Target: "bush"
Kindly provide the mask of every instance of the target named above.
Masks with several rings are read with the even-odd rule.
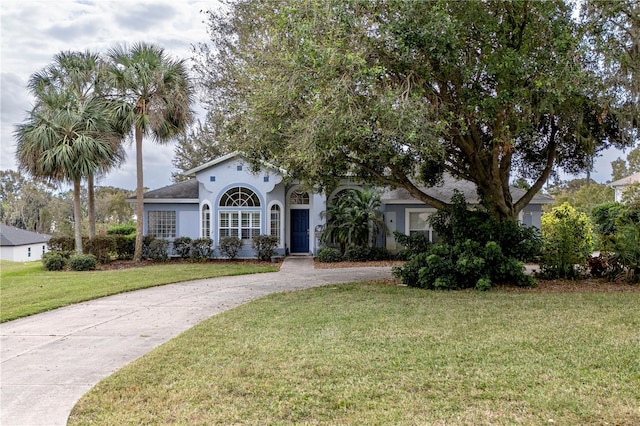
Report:
[[[615,237],[613,248],[615,253],[614,257],[625,269],[625,279],[629,282],[636,282],[640,281],[640,223],[636,223],[621,227]]]
[[[164,262],[168,261],[169,257],[168,255],[169,243],[167,240],[154,238],[149,244],[148,251],[148,257],[155,262]]]
[[[408,235],[395,231],[394,235],[396,242],[400,244],[403,248],[396,256],[399,260],[407,260],[416,255],[422,253],[427,252],[431,244],[425,235],[421,233],[415,233]]]
[[[195,260],[202,260],[207,259],[211,257],[213,253],[213,242],[211,238],[204,237],[206,238],[201,238],[191,241],[191,257]]]
[[[343,258],[339,250],[335,248],[331,247],[322,247],[318,252],[317,256],[319,261],[325,263],[342,262]]]
[[[184,259],[190,257],[192,248],[192,239],[189,237],[178,237],[173,242],[173,246],[176,254],[180,257]]]
[[[151,257],[151,245],[156,239],[156,237],[152,235],[145,235],[144,237],[143,235],[142,254],[142,258],[146,259],[150,259]],[[134,239],[134,254],[135,252],[135,237]]]
[[[531,277],[525,275],[523,261],[535,257],[539,254],[541,240],[536,228],[528,228],[511,220],[498,221],[490,216],[486,211],[468,211],[463,196],[458,191],[452,200],[452,210],[441,211],[432,216],[431,224],[435,232],[442,237],[440,242],[425,245],[415,236],[416,246],[426,251],[419,253],[413,253],[406,264],[400,267],[393,268],[393,274],[406,285],[429,289],[453,289],[474,288],[488,291],[493,283],[508,283],[520,286],[532,286],[536,284]]]
[[[576,266],[585,266],[588,256],[593,252],[593,238],[591,226],[588,217],[583,213],[577,211],[567,203],[565,203],[542,215],[542,226],[543,248],[541,271],[541,275],[547,278],[558,278],[573,279],[580,275],[579,271]]]
[[[390,252],[386,248],[382,247],[373,247],[369,249],[369,260],[375,261],[379,261],[390,260],[392,256]]]
[[[115,238],[110,235],[98,235],[93,238],[88,240],[85,247],[86,252],[93,255],[97,258],[98,262],[105,264],[110,262],[111,260],[112,253],[116,252],[116,245]]]
[[[112,225],[107,228],[107,235],[129,235],[134,234],[135,236],[136,230],[136,225],[131,223],[126,224]]]
[[[121,260],[128,259],[132,259],[134,255],[135,247],[135,241],[136,237],[135,234],[125,235],[117,234],[113,234],[112,237],[114,241],[116,257]]]
[[[90,254],[83,254],[81,255],[71,255],[69,262],[70,268],[75,271],[86,271],[95,270],[97,265],[97,260],[95,256]]]
[[[270,261],[272,256],[274,256],[276,251],[275,250],[279,243],[279,237],[270,235],[261,235],[253,238],[252,241],[252,248],[256,251],[256,255],[259,260],[266,261]]]
[[[370,253],[368,247],[354,246],[349,246],[345,251],[343,257],[344,260],[350,262],[363,262],[369,260]]]
[[[233,260],[237,257],[239,253],[243,246],[243,243],[241,239],[233,236],[225,237],[220,240],[219,249],[222,254],[226,257]]]
[[[69,254],[68,252],[56,251],[49,251],[42,255],[42,261],[44,269],[48,271],[59,271],[64,269],[67,265]]]
[[[47,243],[48,249],[51,251],[57,251],[70,252],[75,250],[75,241],[74,237],[70,236],[53,236]]]

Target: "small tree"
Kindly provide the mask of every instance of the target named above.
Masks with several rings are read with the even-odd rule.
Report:
[[[584,264],[593,250],[593,236],[590,221],[586,214],[577,211],[567,202],[542,215],[543,261],[542,268],[543,274],[551,278],[575,278],[578,274],[575,266]]]
[[[229,236],[221,239],[220,238],[219,249],[222,254],[230,259],[235,259],[238,255],[243,246],[243,242],[240,238],[233,236]]]
[[[268,261],[275,255],[275,250],[278,245],[279,241],[279,237],[270,235],[261,235],[253,238],[252,241],[252,248],[256,251],[256,255],[259,260]]]

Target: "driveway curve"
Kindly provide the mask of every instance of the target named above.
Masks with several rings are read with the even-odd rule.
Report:
[[[290,257],[285,259],[279,272],[190,281],[125,293],[78,304],[0,324],[0,424],[4,426],[42,425],[47,426],[66,425],[71,410],[79,399],[102,379],[156,347],[211,316],[271,293],[303,289],[327,284],[388,278],[391,274],[391,267],[377,267],[330,269],[313,269],[313,259]]]

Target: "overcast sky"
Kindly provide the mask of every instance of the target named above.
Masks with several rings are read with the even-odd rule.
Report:
[[[2,0],[0,4],[1,20],[1,82],[1,145],[0,170],[16,169],[14,131],[15,125],[23,121],[33,105],[33,99],[25,88],[30,75],[51,63],[54,55],[65,50],[80,51],[89,50],[105,52],[117,43],[152,42],[164,47],[167,53],[175,58],[188,59],[192,56],[191,45],[208,40],[203,10],[219,7],[217,0],[152,0],[146,1],[124,0]],[[171,184],[173,146],[160,146],[148,141],[143,148],[146,187],[153,189]],[[126,163],[118,170],[113,171],[97,184],[135,189],[135,154],[130,146]],[[603,183],[611,179],[610,162],[622,154],[618,152],[610,152],[596,160],[592,178]],[[203,108],[198,104],[194,108],[201,117]]]
[[[143,41],[154,43],[164,48],[166,53],[174,58],[187,59],[191,68],[191,45],[207,41],[206,15],[200,12],[218,7],[218,0],[151,0],[147,1],[125,0],[4,0],[0,1],[1,27],[1,82],[1,145],[0,170],[16,169],[14,132],[15,125],[24,121],[27,113],[33,106],[33,99],[25,87],[29,77],[52,62],[53,56],[62,51],[83,51],[87,49],[104,53],[116,44]],[[145,186],[154,189],[171,183],[173,145],[160,146],[149,140],[143,148],[144,156]],[[135,152],[130,146],[126,163],[118,170],[113,171],[97,184],[135,189]],[[201,116],[203,111],[199,103],[193,109]]]

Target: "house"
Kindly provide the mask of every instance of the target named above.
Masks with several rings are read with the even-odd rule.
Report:
[[[192,238],[209,237],[214,241],[214,247],[218,247],[220,239],[229,236],[239,236],[246,244],[239,257],[255,257],[250,242],[254,236],[269,234],[280,238],[277,251],[280,255],[289,254],[316,254],[320,246],[320,237],[325,224],[324,212],[328,202],[345,189],[361,187],[347,180],[327,194],[314,191],[299,183],[291,183],[284,179],[286,171],[265,163],[256,173],[238,152],[220,157],[187,172],[189,180],[144,193],[144,234],[171,240],[175,238],[187,236]],[[377,244],[393,251],[398,249],[391,232],[398,231],[405,233],[425,232],[431,239],[435,238],[426,219],[437,210],[410,196],[405,189],[385,190],[381,198],[383,212],[386,224],[391,234],[378,236]],[[450,201],[454,188],[462,191],[469,203],[477,203],[476,187],[470,182],[460,181],[450,177],[441,186],[428,189],[437,198]],[[537,194],[521,215],[520,220],[527,225],[540,227],[542,205],[553,202],[552,198]],[[523,191],[513,188],[512,193],[515,200],[522,195]]]
[[[40,260],[42,256],[47,251],[47,243],[52,236],[24,230],[4,224],[0,224],[0,259],[14,261],[33,261]]]
[[[631,185],[638,184],[640,185],[640,172],[635,174],[615,181],[609,184],[614,189],[615,193],[615,202],[622,202],[623,196],[626,191]]]

